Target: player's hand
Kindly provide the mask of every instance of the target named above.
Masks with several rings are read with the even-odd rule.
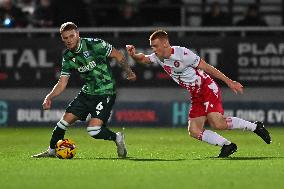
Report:
[[[232,90],[233,90],[235,94],[239,94],[237,93],[243,94],[243,86],[238,82],[234,81],[230,81],[228,84],[228,87]]]
[[[135,81],[136,79],[136,74],[132,71],[131,71],[127,73],[127,79],[131,81]]]
[[[130,56],[134,56],[136,53],[135,46],[133,45],[126,45],[126,49],[128,53]]]
[[[43,109],[43,110],[47,110],[51,108],[51,105],[52,101],[50,97],[46,96],[46,98],[44,100],[43,105],[42,103]]]

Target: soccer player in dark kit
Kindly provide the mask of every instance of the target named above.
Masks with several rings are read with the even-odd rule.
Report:
[[[43,109],[46,110],[50,109],[53,98],[59,95],[65,90],[72,70],[77,70],[85,83],[75,99],[70,103],[61,119],[54,128],[48,149],[41,153],[31,156],[36,158],[47,157],[55,157],[55,146],[58,140],[63,139],[66,131],[68,127],[78,120],[85,120],[89,113],[92,117],[88,122],[87,131],[92,138],[114,141],[117,147],[117,151],[118,157],[125,158],[127,154],[123,131],[115,133],[106,127],[107,121],[109,117],[116,98],[115,82],[111,70],[109,63],[110,58],[115,58],[127,75],[127,80],[135,80],[136,76],[129,66],[126,62],[125,56],[110,44],[101,39],[93,38],[80,38],[77,26],[71,22],[66,22],[60,26],[60,32],[62,40],[67,48],[63,54],[61,75],[57,83],[43,101]]]

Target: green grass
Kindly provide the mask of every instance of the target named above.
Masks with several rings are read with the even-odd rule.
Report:
[[[126,138],[129,154],[128,159],[117,159],[115,146],[113,142],[95,140],[90,137],[84,128],[69,128],[66,137],[75,140],[77,147],[77,154],[73,160],[61,160],[56,158],[48,159],[34,159],[29,156],[44,150],[47,146],[52,128],[0,128],[0,189],[21,188],[34,189],[57,188],[79,188],[83,189],[87,188],[102,189],[112,188],[116,189],[127,188],[139,189],[144,188],[162,189],[201,188],[219,189],[224,188],[239,189],[250,188],[284,188],[284,182],[284,136],[284,129],[270,127],[273,143],[268,145],[253,133],[240,131],[231,131],[219,132],[225,137],[238,144],[239,151],[230,158],[226,159],[213,158],[219,153],[220,148],[206,144],[188,137],[186,129],[166,129],[126,128]]]

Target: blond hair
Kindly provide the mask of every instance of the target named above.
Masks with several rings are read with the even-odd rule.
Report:
[[[65,22],[67,23],[63,23],[60,28],[60,32],[61,34],[65,31],[73,30],[73,29],[77,30],[77,25],[76,25],[72,22]]]
[[[169,40],[169,38],[167,32],[163,30],[157,30],[151,34],[149,40],[151,41],[157,39],[165,39]]]

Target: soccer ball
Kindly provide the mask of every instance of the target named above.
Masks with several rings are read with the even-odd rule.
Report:
[[[70,159],[74,157],[76,153],[76,148],[75,144],[72,140],[68,139],[61,139],[63,140],[59,140],[56,145],[56,156],[61,159]]]

